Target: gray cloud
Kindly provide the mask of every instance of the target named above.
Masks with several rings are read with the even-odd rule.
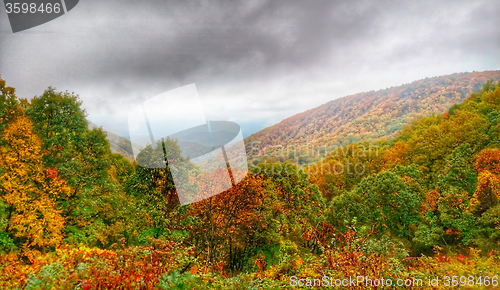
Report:
[[[11,34],[5,12],[0,13],[0,72],[10,85],[17,87],[21,98],[41,94],[48,85],[79,93],[92,121],[120,134],[126,134],[126,115],[129,108],[144,99],[185,84],[196,83],[210,118],[231,119],[248,125],[248,135],[260,126],[273,124],[289,116],[345,95],[399,84],[426,77],[462,71],[500,69],[499,3],[495,1],[351,1],[143,1],[88,1],[81,1],[70,13],[51,22],[23,32]]]

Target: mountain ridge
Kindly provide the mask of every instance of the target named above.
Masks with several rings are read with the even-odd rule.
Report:
[[[248,155],[253,155],[264,148],[275,148],[302,145],[319,146],[343,146],[363,141],[374,141],[380,139],[390,139],[407,124],[414,120],[426,115],[443,113],[451,106],[465,99],[473,92],[479,89],[483,83],[491,79],[495,81],[500,80],[500,70],[492,71],[456,73],[448,75],[422,79],[398,86],[379,90],[354,94],[335,99],[317,107],[289,117],[274,125],[266,128],[245,138]],[[289,159],[286,155],[281,161]]]

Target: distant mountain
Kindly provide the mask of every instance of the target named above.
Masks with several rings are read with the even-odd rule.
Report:
[[[293,116],[284,120],[277,124],[260,131],[246,138],[245,142],[249,155],[256,153],[250,149],[269,147],[268,152],[276,151],[278,146],[289,147],[293,145],[324,146],[342,146],[363,141],[373,141],[379,139],[389,139],[395,136],[399,130],[416,118],[434,113],[442,114],[452,105],[460,102],[469,96],[474,91],[478,90],[489,79],[500,80],[500,71],[485,71],[483,72],[461,73],[423,79],[407,84],[382,90],[359,93],[334,100],[315,108]],[[278,159],[283,161],[291,158],[286,156]]]
[[[123,156],[131,162],[133,162],[134,158],[132,146],[140,150],[141,146],[133,143],[129,140],[116,134],[109,131],[103,129],[107,134],[106,138],[110,144],[111,150],[114,153],[119,154]],[[89,129],[97,128],[101,127],[87,120],[89,125],[88,126]]]

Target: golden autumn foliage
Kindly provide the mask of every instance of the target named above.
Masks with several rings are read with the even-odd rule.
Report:
[[[470,207],[473,212],[483,212],[494,205],[500,197],[500,179],[489,171],[485,170],[479,174],[478,181],[478,185],[476,190],[470,202]]]
[[[470,203],[470,207],[471,211],[480,213],[496,204],[500,195],[500,149],[496,148],[487,148],[483,150],[476,156],[474,166],[476,170],[479,174],[478,179],[478,184]]]
[[[7,254],[0,255],[0,265],[4,266],[0,268],[0,286],[3,289],[13,289],[20,288],[21,285],[25,284],[30,268],[30,266],[25,263],[21,257],[13,251]]]
[[[44,168],[41,149],[42,141],[33,132],[32,122],[26,116],[20,116],[3,131],[3,138],[6,144],[0,148],[0,165],[3,173],[0,177],[0,186],[1,198],[9,205],[10,217],[8,231],[10,235],[20,241],[26,255],[31,259],[41,248],[59,245],[63,237],[61,233],[65,221],[57,207],[55,199],[59,196],[70,194],[70,188],[65,181],[58,177],[57,169]]]
[[[409,145],[403,142],[399,141],[397,142],[396,142],[392,148],[388,149],[382,157],[383,165],[383,169],[388,169],[392,168],[397,164],[407,165],[408,155],[407,153],[410,151]]]

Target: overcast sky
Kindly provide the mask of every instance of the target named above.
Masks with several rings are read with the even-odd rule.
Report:
[[[121,135],[127,135],[127,115],[131,108],[149,98],[169,90],[192,83],[196,84],[207,118],[215,120],[233,120],[241,125],[245,136],[293,115],[346,95],[400,85],[422,78],[467,71],[500,70],[500,1],[289,1],[166,1],[82,0],[73,10],[55,20],[31,29],[13,34],[4,7],[0,8],[0,73],[9,85],[16,87],[19,97],[29,98],[41,94],[50,85],[59,90],[68,90],[79,94],[92,122]]]

